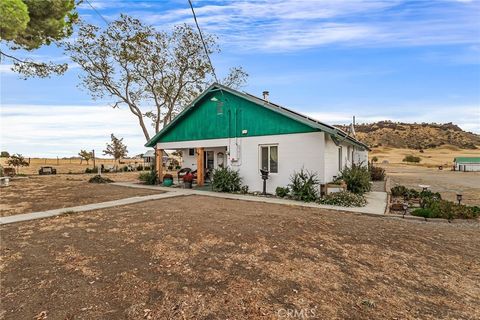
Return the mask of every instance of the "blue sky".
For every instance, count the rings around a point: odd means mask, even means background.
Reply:
[[[300,0],[280,0],[276,1],[194,1],[200,25],[204,31],[218,36],[222,52],[213,56],[213,62],[220,76],[225,75],[229,67],[240,65],[251,75],[243,90],[260,96],[263,90],[269,90],[271,100],[331,124],[348,123],[354,114],[359,122],[369,122],[388,119],[396,121],[417,122],[454,122],[466,130],[480,133],[480,2],[463,0],[413,1],[390,0],[386,1],[366,0],[347,1],[333,0],[304,1]],[[22,80],[9,70],[8,62],[2,62],[1,70],[1,149],[33,156],[68,156],[76,154],[79,149],[102,149],[112,132],[125,138],[131,154],[143,152],[144,138],[134,118],[125,110],[110,110],[108,100],[94,101],[85,90],[78,87],[79,68],[72,63],[70,69],[64,76],[47,79]],[[166,31],[177,23],[193,23],[187,0],[163,1],[122,1],[90,0],[94,7],[110,22],[121,13],[129,14]],[[49,47],[30,53],[40,58],[68,62],[61,49]],[[85,2],[79,10],[81,19],[102,26],[106,24]]]

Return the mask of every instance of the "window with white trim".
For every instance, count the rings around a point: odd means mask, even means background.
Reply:
[[[278,173],[278,145],[261,145],[260,148],[260,168],[264,170],[266,170],[271,173]]]

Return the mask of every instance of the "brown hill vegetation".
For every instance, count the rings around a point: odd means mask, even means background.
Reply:
[[[435,123],[406,123],[387,121],[381,121],[376,123],[364,124],[356,124],[355,129],[358,139],[372,147],[384,147],[414,149],[423,149],[434,148],[446,145],[451,145],[463,149],[477,149],[480,145],[480,135],[465,131],[456,125],[452,123],[439,124]],[[346,130],[347,126],[339,125],[339,128]]]

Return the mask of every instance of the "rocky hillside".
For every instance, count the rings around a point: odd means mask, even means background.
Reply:
[[[444,145],[452,145],[464,149],[477,149],[480,145],[480,135],[464,131],[459,127],[452,123],[441,124],[431,123],[412,124],[387,121],[381,121],[376,123],[364,124],[356,124],[355,129],[358,139],[372,147],[378,147],[380,146],[398,148],[423,149],[438,147]],[[338,127],[345,131],[347,127],[343,125],[338,125]]]

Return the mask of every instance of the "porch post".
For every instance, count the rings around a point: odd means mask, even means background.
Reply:
[[[157,149],[156,147],[155,152],[156,169],[158,180],[160,183],[163,182],[163,149]]]
[[[201,148],[197,148],[197,154],[196,152],[197,160],[197,185],[199,186],[203,186],[204,184],[204,149],[203,147]]]

